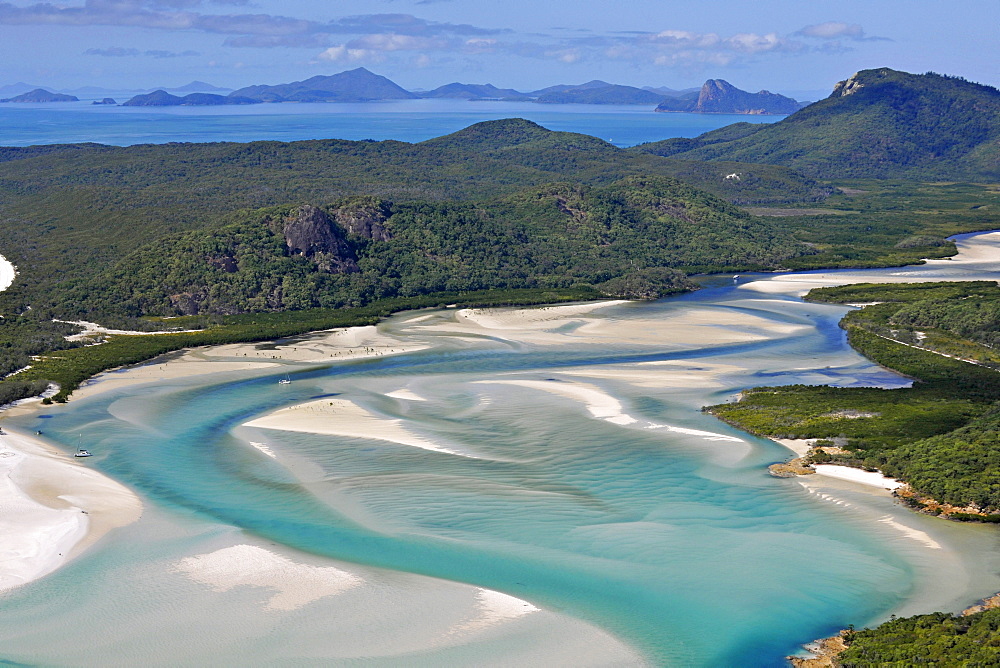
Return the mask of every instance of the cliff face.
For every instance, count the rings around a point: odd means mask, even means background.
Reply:
[[[354,250],[343,236],[343,232],[329,215],[322,210],[309,205],[304,205],[293,215],[284,219],[283,234],[290,254],[304,256],[315,262],[320,270],[330,273],[353,273],[359,271]]]
[[[754,93],[742,90],[723,80],[709,80],[704,83],[697,98],[678,98],[663,100],[655,111],[677,111],[697,113],[762,114],[791,114],[798,110],[802,105],[790,98],[764,90]]]
[[[349,234],[377,241],[389,241],[392,237],[384,225],[390,214],[388,207],[382,202],[372,197],[358,197],[332,211],[334,221]]]

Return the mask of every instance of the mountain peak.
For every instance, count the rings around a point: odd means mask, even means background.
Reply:
[[[655,111],[672,111],[702,113],[763,114],[790,114],[798,110],[801,106],[798,102],[790,98],[763,90],[757,93],[751,93],[740,89],[722,79],[709,79],[703,85],[696,99],[683,97],[668,99],[661,102]]]

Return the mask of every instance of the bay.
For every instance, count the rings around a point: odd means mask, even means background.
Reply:
[[[0,604],[5,659],[21,663],[51,665],[635,665],[779,665],[799,644],[852,624],[865,627],[895,615],[957,608],[1000,588],[997,531],[916,515],[896,505],[886,493],[842,482],[770,478],[765,466],[788,455],[773,442],[749,437],[700,412],[700,406],[732,399],[741,388],[762,384],[813,383],[899,387],[909,382],[855,354],[836,325],[846,307],[804,303],[796,297],[813,285],[847,282],[998,278],[999,234],[959,239],[964,259],[905,268],[706,279],[703,291],[657,302],[470,311],[451,309],[400,314],[373,328],[262,345],[197,351],[174,362],[107,374],[68,406],[14,420],[72,449],[81,436],[96,455],[88,463],[135,488],[149,503],[145,516],[52,576],[9,593]],[[131,374],[146,374],[141,384],[114,385]],[[186,364],[201,375],[168,373]],[[261,366],[240,371],[233,364],[252,362]]]

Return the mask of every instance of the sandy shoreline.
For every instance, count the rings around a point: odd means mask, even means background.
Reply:
[[[887,490],[893,490],[903,487],[905,483],[883,475],[877,471],[870,471],[846,466],[829,464],[818,464],[813,466],[816,475],[846,481],[873,488]],[[793,452],[797,457],[806,457],[815,439],[794,439],[768,438]]]
[[[13,264],[9,262],[6,258],[0,255],[0,291],[7,289],[13,282],[16,276],[16,269]]]
[[[142,505],[138,497],[127,488],[35,438],[7,429],[0,439],[0,592],[22,585],[47,575],[81,553],[112,529],[134,522],[141,515]]]

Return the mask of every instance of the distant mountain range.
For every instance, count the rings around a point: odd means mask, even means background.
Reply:
[[[709,80],[699,89],[676,90],[664,87],[637,87],[614,84],[599,80],[574,85],[562,84],[528,92],[491,85],[453,82],[428,91],[408,91],[389,79],[362,67],[332,75],[318,75],[302,81],[273,85],[252,85],[221,95],[217,93],[229,91],[198,80],[179,88],[167,88],[125,92],[136,94],[124,106],[219,105],[288,102],[364,102],[426,98],[476,100],[529,101],[546,104],[654,105],[657,111],[686,111],[702,113],[788,114],[802,107],[796,100],[764,91],[749,94],[722,80]],[[39,88],[20,83],[0,88],[0,94],[18,94]],[[105,89],[86,87],[71,92],[91,97],[105,96],[113,92]]]
[[[139,89],[111,89],[103,87],[89,86],[84,86],[72,89],[58,89],[21,82],[0,86],[0,97],[6,98],[16,96],[39,89],[59,93],[82,97],[94,98],[123,93],[132,95],[145,94],[161,90],[171,93],[187,93],[196,92],[213,93],[230,92],[232,88],[224,88],[200,81],[193,81],[181,87],[162,87]]]
[[[652,154],[695,160],[756,162],[790,167],[815,178],[905,178],[989,181],[1000,180],[1000,89],[934,73],[914,74],[884,68],[861,71],[838,83],[829,97],[810,105],[773,124],[738,123],[689,139],[672,139],[636,147]]]

